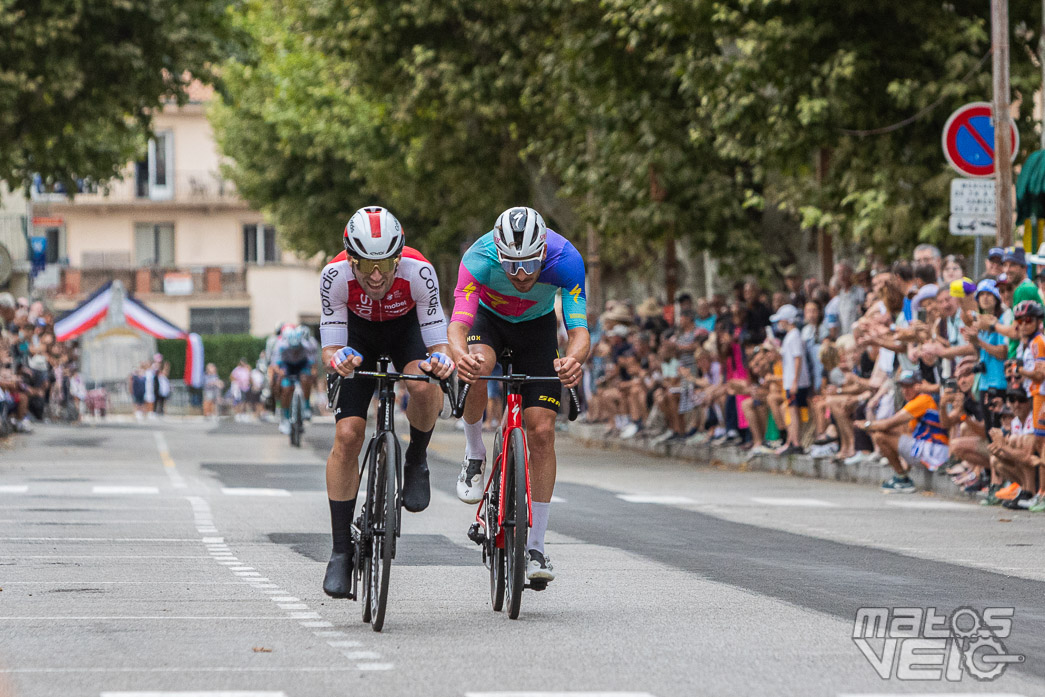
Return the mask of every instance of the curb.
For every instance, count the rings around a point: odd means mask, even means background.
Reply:
[[[741,472],[756,471],[843,482],[868,484],[877,487],[892,473],[891,469],[876,462],[863,462],[855,466],[849,466],[836,462],[828,457],[815,458],[808,455],[779,456],[773,455],[757,455],[749,458],[747,452],[735,447],[677,442],[651,444],[645,437],[625,440],[603,436],[607,426],[601,424],[570,423],[569,436],[587,446],[610,450],[636,452]],[[942,497],[966,501],[972,498],[946,476],[935,475],[922,468],[910,470],[909,475],[916,485],[918,494],[927,492]]]

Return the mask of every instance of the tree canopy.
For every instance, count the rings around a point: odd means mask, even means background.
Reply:
[[[272,214],[292,245],[306,252],[335,249],[340,228],[354,208],[375,202],[387,205],[402,218],[413,241],[446,247],[487,230],[500,209],[528,202],[576,238],[585,222],[594,225],[611,260],[642,260],[668,236],[711,251],[737,271],[757,268],[772,260],[762,251],[795,228],[773,229],[767,209],[782,210],[794,225],[824,229],[888,256],[920,240],[941,241],[946,234],[948,169],[940,151],[940,130],[949,112],[966,101],[990,98],[988,3],[981,2],[914,3],[888,0],[859,5],[818,0],[539,0],[523,4],[506,0],[248,0],[237,14],[238,25],[252,40],[246,53],[225,67],[227,93],[213,115],[223,150],[234,160],[231,173],[245,197]],[[1040,9],[1026,0],[1013,0],[1012,80],[1025,144],[1034,142],[1029,103],[1041,73],[1030,53]]]
[[[185,88],[193,76],[209,83],[217,79],[212,69],[228,56],[228,0],[91,0],[0,0],[0,178],[14,188],[27,187],[37,174],[46,182],[63,184],[68,191],[75,191],[77,180],[105,181],[119,174],[128,162],[141,154],[150,128],[150,114],[168,100],[185,101]]]

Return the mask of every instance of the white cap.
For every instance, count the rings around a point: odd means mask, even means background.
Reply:
[[[770,317],[770,321],[773,322],[785,321],[793,323],[797,320],[800,315],[799,311],[794,305],[786,304],[779,308],[775,314]]]

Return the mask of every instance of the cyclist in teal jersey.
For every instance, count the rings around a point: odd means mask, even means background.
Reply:
[[[450,351],[462,380],[471,385],[479,375],[490,374],[504,348],[513,350],[513,371],[532,376],[558,376],[564,386],[575,387],[581,380],[582,365],[590,352],[590,337],[587,326],[584,262],[576,248],[562,236],[548,229],[537,210],[517,206],[501,213],[493,230],[476,241],[463,256],[455,293],[455,304],[448,332]],[[528,540],[527,579],[549,581],[555,577],[543,545],[556,474],[556,459],[554,449],[555,423],[563,390],[553,383],[533,383],[522,387],[523,419],[526,431],[531,475],[532,523]],[[466,503],[477,503],[483,495],[486,451],[482,438],[482,417],[486,402],[486,387],[484,382],[470,391],[465,406],[466,453],[457,488],[459,498]],[[560,293],[568,342],[563,357],[558,352],[555,296]]]

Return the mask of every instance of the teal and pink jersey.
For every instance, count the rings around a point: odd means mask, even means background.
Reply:
[[[580,254],[572,244],[558,233],[548,230],[546,243],[547,255],[537,282],[529,292],[521,293],[514,288],[499,262],[492,231],[481,237],[466,251],[460,266],[451,321],[462,322],[471,328],[479,305],[510,322],[516,323],[531,320],[554,311],[555,295],[562,289],[563,319],[567,330],[587,326],[584,264]]]

